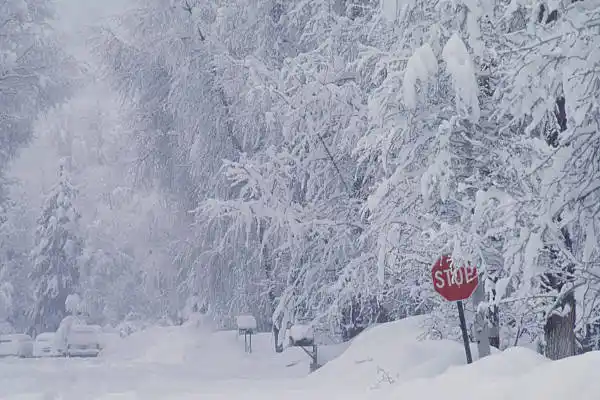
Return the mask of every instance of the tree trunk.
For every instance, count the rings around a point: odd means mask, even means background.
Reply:
[[[493,306],[489,311],[488,316],[488,334],[489,342],[490,346],[500,349],[500,340],[499,317],[499,311],[497,306]]]
[[[545,341],[545,355],[552,360],[556,360],[572,356],[577,354],[576,338],[575,334],[576,302],[574,292],[570,291],[562,298],[560,302],[546,317],[546,322],[544,327]],[[559,273],[547,273],[544,277],[544,283],[549,290],[554,290],[559,293],[564,289],[564,285],[572,281],[572,275],[574,272],[574,264],[569,264],[558,269]],[[565,245],[568,250],[572,250],[572,242],[569,231],[566,227],[561,230],[562,232]],[[550,247],[550,262],[559,263],[558,251]],[[556,220],[561,221],[560,215]]]
[[[265,223],[263,222],[260,227],[259,232],[259,239],[262,247],[261,254],[261,258],[262,268],[265,273],[266,282],[268,286],[267,294],[268,304],[268,312],[272,320],[273,315],[276,307],[275,303],[276,299],[273,289],[273,269],[267,246],[264,239],[265,233]],[[279,351],[277,346],[279,334],[279,328],[273,323],[272,328],[275,341],[275,352]]]
[[[547,317],[544,329],[546,343],[545,350],[545,354],[549,359],[556,360],[572,356],[577,354],[575,331],[576,301],[572,292],[565,297],[562,316],[560,313],[553,313]]]

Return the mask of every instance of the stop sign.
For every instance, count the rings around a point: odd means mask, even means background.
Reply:
[[[458,301],[466,299],[470,297],[478,286],[478,276],[476,268],[471,266],[455,266],[451,267],[452,261],[451,256],[445,255],[438,259],[432,268],[432,277],[435,290],[448,301]]]

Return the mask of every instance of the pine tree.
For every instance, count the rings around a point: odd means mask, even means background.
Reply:
[[[33,267],[30,277],[34,283],[34,303],[30,316],[37,332],[55,331],[66,314],[66,300],[69,295],[75,293],[78,284],[79,276],[78,262],[82,251],[82,240],[78,235],[78,223],[80,216],[74,207],[73,202],[76,195],[76,191],[69,181],[65,168],[61,164],[58,184],[54,187],[43,208],[42,214],[38,220],[34,249],[31,254]]]

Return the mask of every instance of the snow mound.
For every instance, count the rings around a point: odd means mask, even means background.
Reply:
[[[571,400],[574,396],[579,400],[597,400],[600,382],[595,376],[600,365],[600,352],[594,352],[558,361],[551,361],[526,348],[515,348],[498,353],[467,366],[453,367],[445,373],[429,379],[412,380],[388,387],[386,396],[379,392],[377,398],[410,398],[417,397],[426,399],[443,397],[446,399],[477,400],[484,392],[486,400],[528,399],[561,400]]]
[[[476,344],[472,344],[471,349],[475,362],[466,366],[463,346],[457,342],[445,340],[422,340],[428,328],[428,317],[416,317],[377,326],[358,336],[344,353],[307,378],[311,387],[319,387],[318,393],[325,394],[326,388],[353,387],[358,399],[382,399],[419,398],[423,399],[444,398],[450,400],[477,400],[484,394],[487,400],[527,399],[570,400],[576,394],[577,399],[596,400],[600,391],[600,381],[594,377],[600,365],[600,352],[593,352],[559,361],[551,361],[532,350],[522,347],[510,348],[502,352],[495,350],[491,356],[478,360]]]
[[[338,357],[312,374],[308,379],[321,382],[334,382],[336,377],[343,376],[348,384],[371,388],[379,386],[383,383],[395,383],[417,379],[434,377],[443,373],[453,366],[462,365],[466,363],[463,344],[449,340],[423,340],[429,328],[430,320],[429,316],[418,316],[376,326],[362,333],[354,339],[348,349]],[[471,344],[471,352],[477,360],[477,345]]]
[[[203,313],[197,312],[188,313],[187,321],[181,326],[190,328],[201,329],[207,332],[211,331],[215,331],[216,329],[214,325],[214,320],[208,315]]]
[[[471,371],[471,379],[475,379],[473,373],[483,376],[517,376],[550,361],[549,359],[531,350],[524,347],[513,347],[494,354],[492,356],[483,358],[477,361],[475,371]],[[452,369],[449,374],[453,373],[458,369]]]
[[[569,400],[575,397],[579,400],[596,400],[600,391],[600,381],[597,377],[597,372],[600,366],[600,352],[595,351],[586,354],[553,362],[548,362],[526,374],[521,376],[507,391],[512,398],[536,398],[548,400]],[[490,398],[500,400],[500,396]]]
[[[185,362],[189,355],[191,349],[195,347],[195,343],[198,339],[198,333],[192,334],[192,327],[152,327],[141,331],[136,332],[118,342],[114,342],[100,354],[101,357],[116,360],[143,363],[178,364]]]
[[[187,321],[182,326],[152,326],[134,332],[119,340],[112,340],[109,346],[100,353],[101,357],[116,361],[129,361],[139,363],[179,364],[195,358],[208,344],[214,337],[214,325],[210,317],[200,313],[191,313]]]

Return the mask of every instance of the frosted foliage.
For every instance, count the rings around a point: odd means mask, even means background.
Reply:
[[[14,305],[13,303],[14,287],[8,282],[5,281],[0,284],[0,321],[3,322],[8,320],[12,314]]]
[[[415,108],[417,105],[417,84],[423,85],[422,92],[426,92],[428,79],[436,74],[438,69],[437,61],[430,45],[426,44],[416,50],[414,54],[408,61],[404,75],[403,89],[404,93],[404,103],[409,108]]]
[[[475,69],[470,55],[462,40],[459,35],[455,33],[450,38],[443,49],[442,55],[448,72],[451,76],[456,95],[455,99],[457,110],[461,116],[471,119],[475,123],[480,117],[480,113],[478,97],[478,86],[475,75]]]
[[[382,16],[391,22],[395,22],[398,16],[399,0],[382,0],[381,3],[381,10]]]
[[[581,287],[577,300],[577,328],[585,336],[597,319],[597,309],[589,293],[597,288],[595,261],[598,255],[590,247],[588,239],[594,240],[597,225],[597,192],[594,188],[597,184],[596,152],[598,148],[597,125],[598,109],[593,93],[598,89],[598,55],[588,47],[598,45],[596,17],[600,11],[597,4],[576,2],[564,9],[560,9],[551,17],[551,9],[533,17],[528,29],[516,33],[507,43],[515,50],[503,54],[506,87],[498,95],[500,105],[496,117],[511,116],[512,127],[525,127],[527,133],[542,136],[546,142],[538,141],[532,148],[542,159],[529,167],[542,184],[537,187],[537,207],[523,208],[524,212],[531,213],[540,230],[532,229],[524,232],[534,232],[523,236],[528,238],[525,259],[535,263],[527,266],[526,277],[535,277],[548,270],[561,278],[547,289],[555,296],[563,298],[567,286]],[[548,243],[552,243],[552,253],[548,255]],[[548,57],[555,57],[557,62],[550,62]],[[549,309],[556,304],[543,304]]]
[[[6,164],[20,147],[24,145],[31,136],[31,126],[38,113],[52,106],[58,101],[62,100],[67,92],[67,84],[70,79],[63,72],[72,72],[72,66],[62,52],[57,50],[55,39],[51,34],[48,20],[51,15],[50,1],[42,0],[5,0],[0,5],[0,69],[0,150],[0,168],[4,168]]]
[[[65,308],[67,312],[73,314],[77,314],[81,309],[81,299],[79,295],[75,293],[73,294],[69,294],[66,299],[65,304]]]

